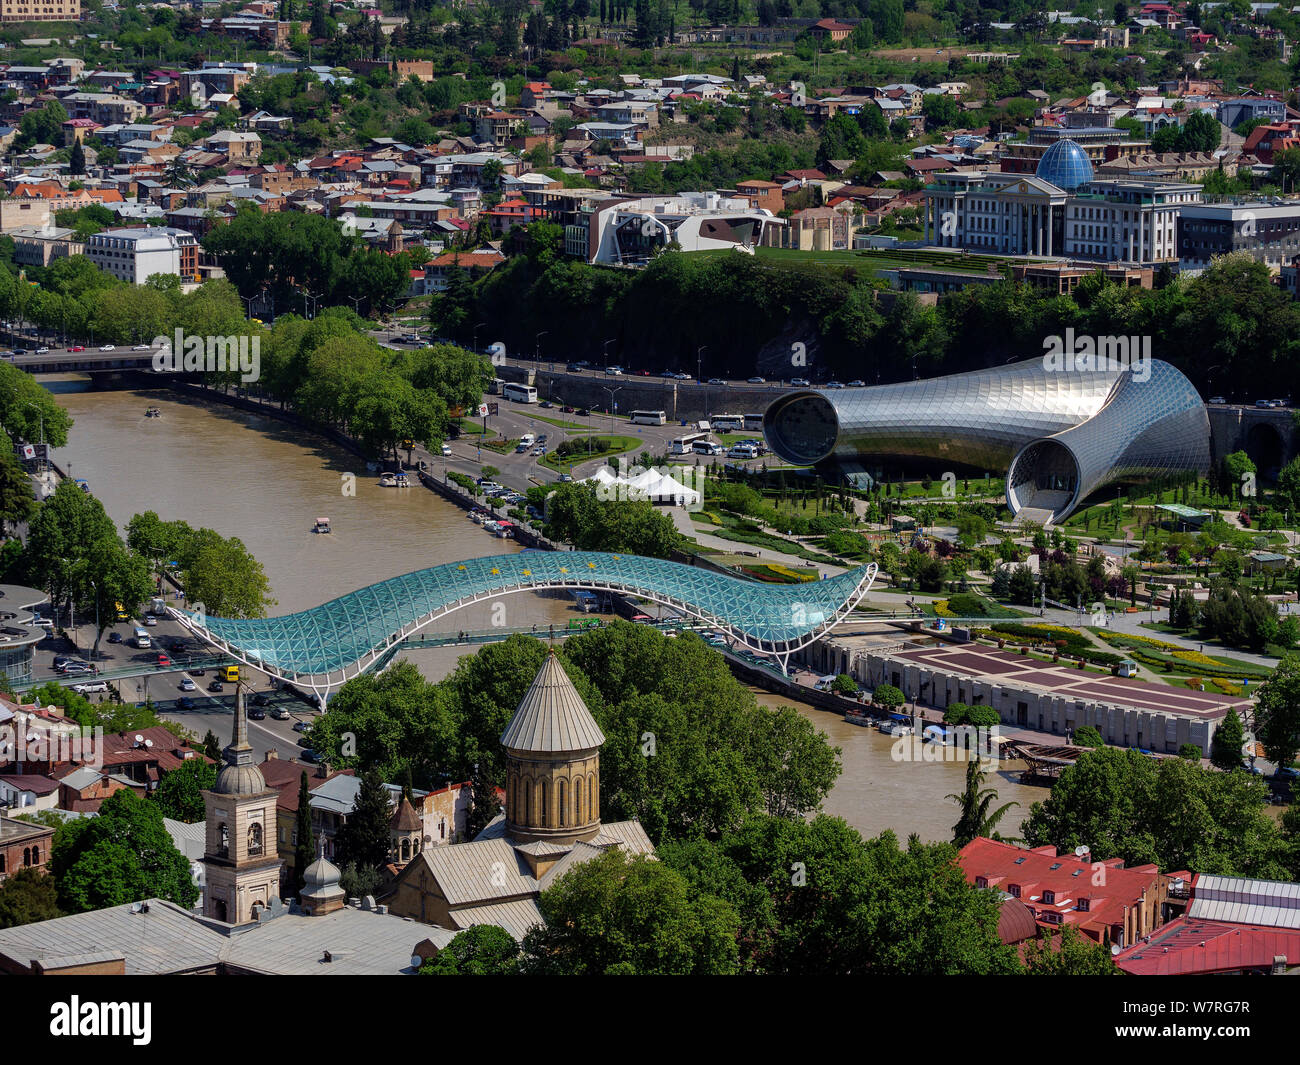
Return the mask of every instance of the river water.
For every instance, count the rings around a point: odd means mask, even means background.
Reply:
[[[356,457],[328,442],[261,415],[190,400],[167,391],[91,392],[80,378],[48,380],[47,385],[75,420],[68,446],[54,451],[54,459],[73,476],[85,479],[119,527],[144,510],[240,538],[265,569],[277,604],[269,612],[278,615],[309,608],[362,586],[434,564],[521,550],[513,541],[496,539],[468,520],[462,510],[419,486],[406,490],[381,488]],[[958,808],[945,796],[963,790],[965,762],[896,761],[890,754],[894,741],[874,730],[848,724],[831,713],[765,692],[756,692],[759,701],[770,706],[793,705],[840,747],[843,772],[823,807],[871,837],[889,827],[904,840],[913,831],[926,841],[950,839]],[[561,625],[580,613],[568,597],[517,594],[489,603],[466,609],[445,620],[445,630],[488,628],[496,621],[512,627]],[[1047,797],[1046,789],[1021,785],[1011,768],[986,778],[1003,802],[1017,801],[998,828],[1014,836],[1032,801]],[[433,680],[444,676],[471,647],[413,649],[405,655]],[[313,535],[311,528],[318,516],[331,519],[332,535]],[[344,495],[344,475],[355,474],[355,495]],[[145,418],[149,405],[161,408],[162,418]]]

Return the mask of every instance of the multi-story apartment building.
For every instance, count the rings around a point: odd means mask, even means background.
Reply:
[[[176,234],[181,231],[156,227],[107,229],[88,238],[85,253],[88,259],[99,268],[128,283],[142,285],[151,275],[162,274],[181,276],[181,242]]]
[[[1098,180],[1086,185],[1069,198],[1065,207],[1062,250],[1066,256],[1110,262],[1127,262],[1143,265],[1173,263],[1178,260],[1178,228],[1180,213],[1184,208],[1201,202],[1201,186],[1194,184],[1164,183],[1129,180]]]
[[[0,0],[0,22],[7,23],[45,22],[62,21],[76,23],[81,19],[81,0]]]
[[[1199,272],[1208,266],[1212,257],[1238,252],[1246,254],[1274,269],[1279,269],[1300,254],[1300,201],[1260,201],[1241,203],[1199,204],[1184,208],[1180,221],[1178,252],[1181,271]]]

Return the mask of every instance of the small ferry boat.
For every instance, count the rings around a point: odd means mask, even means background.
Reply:
[[[496,534],[501,525],[495,520],[486,520],[481,523],[484,530]]]
[[[390,472],[385,472],[380,477],[378,483],[380,487],[396,487],[397,483],[396,476]]]
[[[514,532],[514,523],[507,520],[501,520],[496,522],[496,528],[492,530],[495,535],[500,538],[513,538]]]
[[[913,726],[899,722],[890,722],[890,726],[886,731],[887,735],[894,738],[913,735],[916,732]]]
[[[147,408],[146,413],[146,417],[151,418],[159,418],[162,416],[162,412],[160,408],[153,406]]]
[[[394,475],[395,481],[395,487],[400,488],[410,488],[410,481],[407,474],[403,472],[399,472]]]
[[[876,720],[870,715],[864,707],[852,707],[845,712],[844,717],[845,722],[863,727],[871,727],[876,724]]]
[[[468,516],[470,520],[477,524],[482,524],[487,516],[487,512],[482,507],[476,507],[468,512]]]
[[[313,532],[319,534],[326,534],[331,533],[330,519],[323,517],[318,517],[313,528]]]

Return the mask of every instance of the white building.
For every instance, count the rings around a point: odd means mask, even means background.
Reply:
[[[749,252],[761,243],[765,227],[784,224],[768,210],[753,207],[747,198],[722,196],[716,192],[687,192],[672,196],[652,196],[600,205],[593,213],[589,224],[595,232],[592,261],[627,265],[644,264],[659,249],[675,243],[685,252],[731,248]]]
[[[99,268],[126,282],[139,285],[155,274],[181,275],[181,243],[174,233],[155,227],[141,227],[105,230],[88,238],[85,253],[87,258]]]

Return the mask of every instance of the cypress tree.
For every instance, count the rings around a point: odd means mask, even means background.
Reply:
[[[296,816],[296,838],[294,866],[294,885],[296,893],[300,893],[304,885],[304,873],[315,857],[315,841],[309,803],[308,773],[304,770],[301,775]]]

